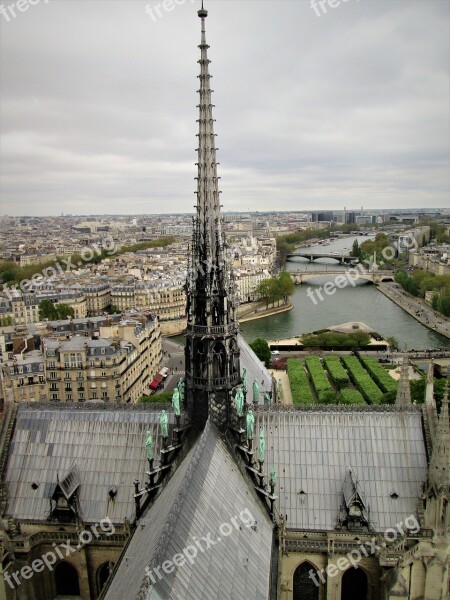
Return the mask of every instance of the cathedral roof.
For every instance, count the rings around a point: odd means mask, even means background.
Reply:
[[[333,530],[343,499],[343,487],[349,466],[364,495],[365,508],[370,511],[370,521],[374,529],[381,532],[415,513],[421,486],[427,475],[427,461],[422,429],[421,412],[414,407],[400,410],[396,407],[380,407],[355,410],[349,407],[316,406],[306,409],[282,411],[276,408],[255,412],[255,436],[263,426],[266,434],[266,464],[269,469],[274,465],[279,476],[276,491],[279,498],[276,504],[278,511],[285,517],[287,528],[314,530]]]
[[[163,492],[140,520],[105,597],[105,600],[145,600],[191,598],[197,600],[208,600],[219,597],[223,600],[242,598],[246,600],[261,600],[269,598],[272,549],[273,526],[264,508],[259,503],[247,480],[242,474],[222,437],[209,420],[203,433],[177,470]],[[204,540],[195,558],[167,574],[155,570],[188,547],[195,547],[195,540],[209,537],[215,544],[208,549]],[[154,584],[146,574],[146,566],[153,576]]]
[[[250,391],[248,397],[248,402],[252,401],[251,387],[255,379],[257,381],[260,389],[260,403],[263,404],[263,392],[272,390],[272,377],[271,375],[265,366],[258,358],[248,344],[243,336],[239,333],[238,338],[238,344],[240,351],[240,361],[241,369],[246,368],[247,374],[248,387]]]
[[[370,511],[370,520],[376,531],[382,531],[415,512],[421,486],[427,475],[427,464],[420,411],[415,408],[373,407],[357,410],[350,407],[330,406],[283,410],[275,406],[272,410],[260,409],[255,412],[255,436],[263,426],[266,436],[266,474],[274,465],[278,475],[276,509],[285,517],[287,528],[333,531],[343,498],[343,485],[349,467],[364,492],[366,508]],[[6,514],[22,520],[46,520],[49,515],[49,500],[57,482],[76,464],[79,475],[79,504],[85,522],[93,522],[108,516],[116,523],[134,519],[133,479],[144,480],[147,464],[144,444],[147,430],[152,431],[156,456],[159,452],[159,413],[152,406],[53,405],[34,403],[19,407],[15,430],[10,446],[6,474],[9,496]],[[219,485],[226,485],[228,476],[222,470]],[[113,501],[109,494],[111,488],[118,488]],[[169,411],[169,425],[173,424],[173,413]]]
[[[144,446],[147,430],[151,431],[156,442],[155,450],[159,451],[159,411],[150,405],[129,406],[92,404],[52,404],[35,403],[21,405],[18,410],[14,434],[10,445],[6,474],[9,497],[6,513],[18,519],[44,521],[48,518],[50,510],[49,500],[59,479],[63,478],[76,465],[79,479],[78,498],[81,512],[86,522],[95,522],[108,516],[115,523],[133,519],[135,507],[132,494],[134,478],[143,479],[148,468]],[[113,500],[108,493],[111,489],[118,490]],[[174,421],[173,413],[169,413],[169,425]]]

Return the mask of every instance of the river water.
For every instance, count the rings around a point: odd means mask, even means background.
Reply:
[[[291,311],[268,318],[241,324],[241,331],[248,342],[258,337],[273,340],[287,338],[297,335],[352,321],[364,322],[384,337],[393,336],[397,338],[401,348],[406,344],[409,349],[450,348],[450,340],[425,327],[377,290],[376,286],[361,281],[354,287],[350,285],[343,289],[337,289],[333,295],[322,294],[322,301],[314,294],[315,303],[307,294],[308,288],[312,292],[326,281],[334,281],[336,275],[327,275],[326,271],[346,270],[345,265],[339,266],[335,259],[321,259],[311,263],[300,257],[287,261],[287,271],[324,271],[323,277],[311,279],[309,283],[297,286],[292,300],[294,307]],[[333,241],[328,246],[316,245],[307,248],[316,253],[328,253],[337,252],[348,255],[355,239],[361,243],[370,238],[354,236]]]

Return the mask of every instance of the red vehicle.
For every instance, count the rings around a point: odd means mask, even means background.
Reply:
[[[159,374],[158,373],[149,385],[150,389],[155,391],[161,387],[162,387],[164,379],[163,375]]]

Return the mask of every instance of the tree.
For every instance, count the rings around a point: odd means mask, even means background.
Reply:
[[[402,287],[408,278],[407,272],[402,269],[396,272],[394,278],[396,283],[399,283]]]
[[[424,402],[425,398],[426,382],[426,378],[422,378],[419,380],[411,380],[410,383],[411,399],[414,404],[421,404]]]
[[[11,262],[5,262],[0,264],[0,279],[5,283],[16,281],[18,267],[15,263]]]
[[[262,338],[258,338],[251,343],[250,342],[250,346],[258,358],[260,360],[265,363],[266,366],[269,366],[271,358],[271,354],[269,346],[266,340]]]
[[[434,310],[438,310],[439,306],[439,294],[435,292],[432,297],[431,304],[431,305]]]
[[[59,319],[67,319],[68,317],[72,317],[72,319],[75,315],[74,308],[66,304],[58,304],[56,307],[58,314]]]
[[[39,304],[39,318],[42,320],[46,319],[51,320],[58,320],[58,311],[54,303],[49,300],[42,300]]]
[[[42,320],[46,319],[51,320],[67,319],[69,317],[73,318],[75,313],[73,308],[65,304],[55,304],[49,300],[42,300],[39,304],[39,318]]]
[[[272,278],[261,281],[256,288],[256,293],[259,299],[263,300],[266,304],[266,308],[271,304],[273,304],[278,301],[283,297],[279,280],[276,278]]]
[[[397,350],[399,347],[399,343],[397,338],[393,336],[390,336],[386,338],[386,341],[392,350]]]
[[[438,307],[439,312],[440,312],[446,316],[450,316],[450,296],[445,294],[446,293],[442,292],[439,294]]]
[[[261,281],[258,285],[256,289],[256,294],[259,299],[264,301],[266,305],[266,309],[267,308],[270,302],[270,296],[271,298],[270,289],[270,281],[271,280],[268,279]]]
[[[351,252],[350,253],[351,256],[356,258],[360,258],[362,254],[361,247],[360,249],[359,243],[357,239],[355,239],[353,243]]]
[[[294,294],[295,289],[295,285],[291,276],[287,271],[282,271],[278,277],[279,287],[279,291],[283,298],[285,304],[287,304],[290,296]]]

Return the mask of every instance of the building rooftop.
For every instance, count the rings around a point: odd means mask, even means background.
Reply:
[[[15,430],[10,446],[6,475],[9,497],[6,514],[21,520],[46,521],[50,512],[49,497],[53,492],[59,477],[63,477],[75,464],[78,468],[80,480],[79,500],[83,518],[87,522],[97,522],[107,516],[115,523],[123,523],[124,519],[132,520],[134,516],[133,481],[137,478],[143,480],[148,466],[145,450],[146,430],[151,431],[155,442],[155,451],[159,452],[160,439],[159,430],[159,410],[149,405],[110,407],[106,404],[75,404],[53,405],[38,403],[28,404],[24,403],[19,406]],[[117,494],[112,501],[108,492],[113,488],[117,489]],[[173,413],[169,413],[169,430],[173,423]],[[33,490],[32,483],[38,484]]]
[[[281,411],[275,406],[272,410],[255,412],[255,433],[262,428],[266,431],[267,465],[273,465],[278,473],[277,492],[279,496],[277,509],[285,518],[287,528],[318,530],[334,530],[342,499],[345,476],[350,467],[364,494],[374,529],[380,533],[416,512],[422,484],[427,477],[427,461],[423,435],[421,411],[412,406],[410,410],[366,410],[341,409],[331,406],[325,411],[315,405],[314,410],[301,410]]]

